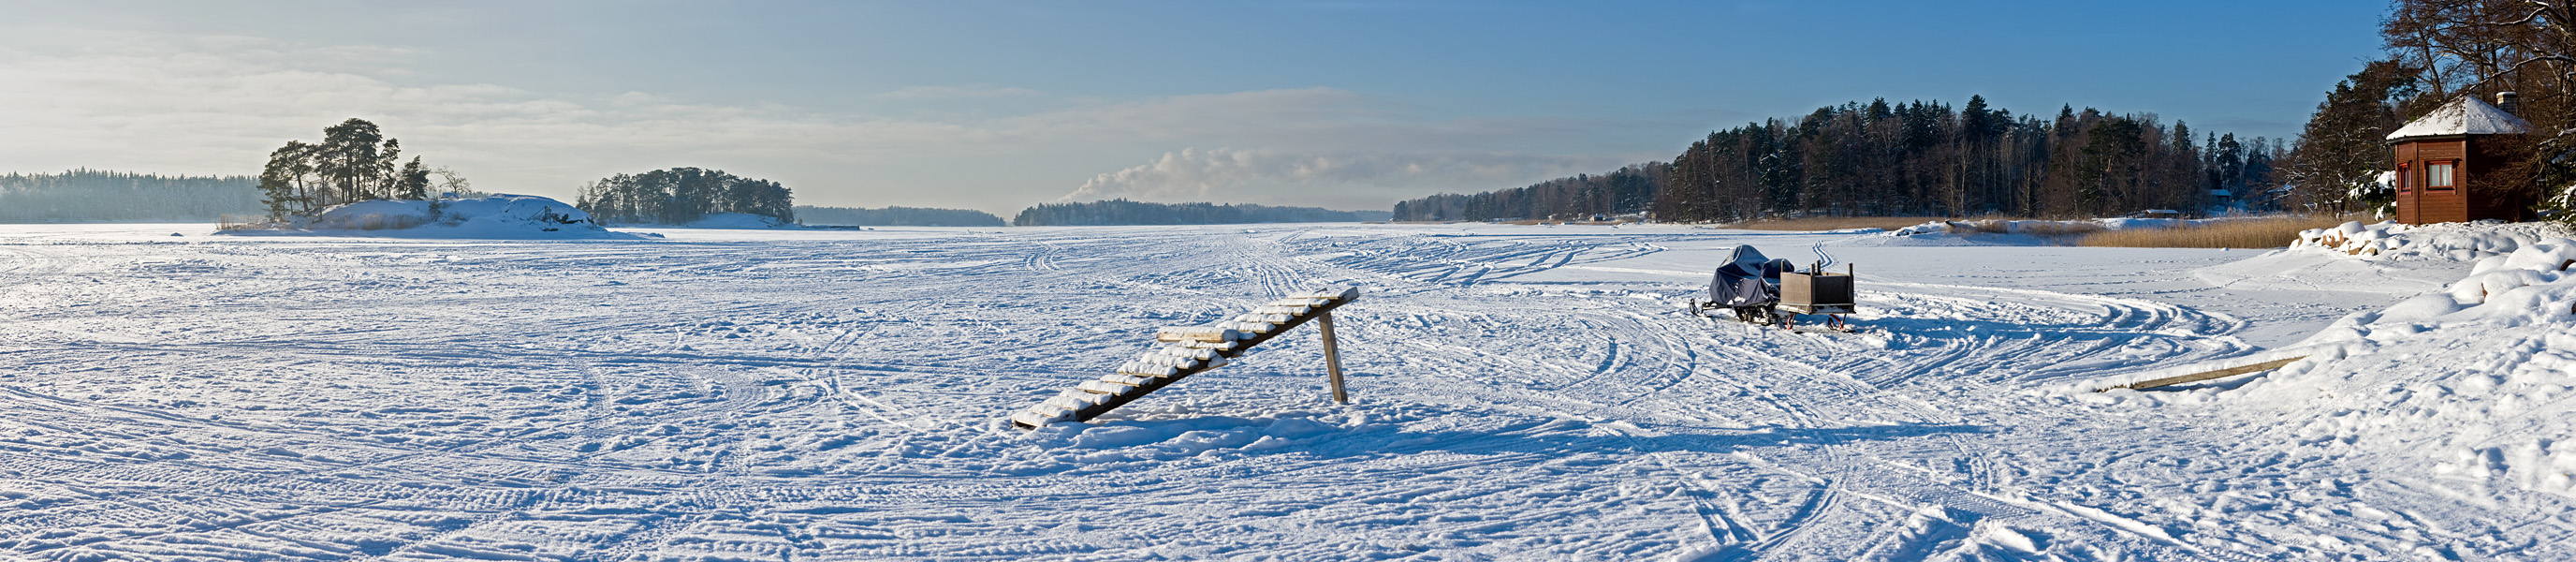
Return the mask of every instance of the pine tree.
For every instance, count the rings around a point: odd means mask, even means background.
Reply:
[[[324,129],[324,141],[310,144],[292,140],[272,153],[258,183],[273,220],[307,215],[340,204],[373,199],[404,198],[426,198],[432,173],[418,156],[406,163],[399,159],[402,151],[397,139],[384,137],[376,125],[363,119],[353,118]],[[450,172],[445,175],[461,186],[463,180]]]
[[[402,167],[394,190],[395,197],[415,200],[428,198],[431,171],[424,167],[421,159],[416,156]]]

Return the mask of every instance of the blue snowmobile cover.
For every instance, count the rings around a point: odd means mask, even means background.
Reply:
[[[1779,301],[1780,274],[1793,271],[1794,266],[1787,259],[1776,260],[1768,258],[1751,246],[1736,246],[1728,262],[1717,268],[1708,292],[1712,305],[1730,307],[1765,306]]]

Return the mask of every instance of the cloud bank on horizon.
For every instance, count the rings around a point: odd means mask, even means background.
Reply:
[[[1553,177],[1608,170],[1627,163],[1615,157],[1570,157],[1502,154],[1293,153],[1265,150],[1208,149],[1186,148],[1135,166],[1095,176],[1055,201],[1070,202],[1120,198],[1151,201],[1200,201],[1222,199],[1261,204],[1304,205],[1318,194],[1340,193],[1354,199],[1370,192],[1393,192],[1402,186],[1447,185],[1514,187],[1522,178]]]

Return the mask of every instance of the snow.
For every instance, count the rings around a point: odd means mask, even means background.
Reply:
[[[2531,123],[2472,96],[2461,96],[2387,135],[2386,139],[2392,141],[2408,138],[2461,135],[2513,134],[2529,133],[2532,129]]]
[[[2325,242],[2276,251],[1893,244],[1877,233],[1750,232],[1632,223],[1619,229],[1490,225],[645,230],[668,238],[554,240],[341,236],[201,236],[211,225],[0,225],[0,530],[0,557],[57,560],[446,558],[567,560],[1488,559],[1890,560],[2567,560],[2576,452],[2564,398],[2576,395],[2576,283],[2545,267],[2576,247],[2534,225],[2354,226]],[[1314,330],[1304,327],[1094,421],[1015,431],[1003,417],[1042,401],[1097,396],[1074,388],[1155,350],[1158,327],[1212,325],[1314,286],[1358,286],[1367,298],[1333,311],[1353,405],[1330,402]],[[1787,333],[1681,313],[1719,259],[1742,243],[1794,261],[1858,265],[1857,335]],[[2312,357],[2276,372],[2157,392],[2052,393],[2070,383],[2303,351]]]

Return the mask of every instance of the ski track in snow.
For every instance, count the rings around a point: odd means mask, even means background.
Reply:
[[[1264,225],[1241,227],[942,229],[778,233],[669,230],[657,241],[494,241],[146,238],[181,227],[14,227],[0,238],[0,554],[19,559],[965,560],[1104,559],[2259,560],[2564,559],[2576,526],[2563,502],[2466,483],[2383,476],[2335,458],[2286,455],[2209,409],[2100,410],[2028,394],[2047,382],[2255,353],[2237,316],[2082,283],[2002,287],[1908,274],[1949,265],[1941,248],[1913,248],[1911,263],[1840,245],[1854,235],[1589,228]],[[1145,346],[1154,327],[1211,323],[1281,294],[1328,283],[1364,287],[1337,322],[1356,404],[1329,404],[1312,331],[1285,336],[1241,359],[1090,423],[1012,432],[1000,417],[1110,369]],[[1790,333],[1683,313],[1723,249],[1741,243],[1807,249],[1829,266],[1848,259],[1862,267],[1860,335]]]

